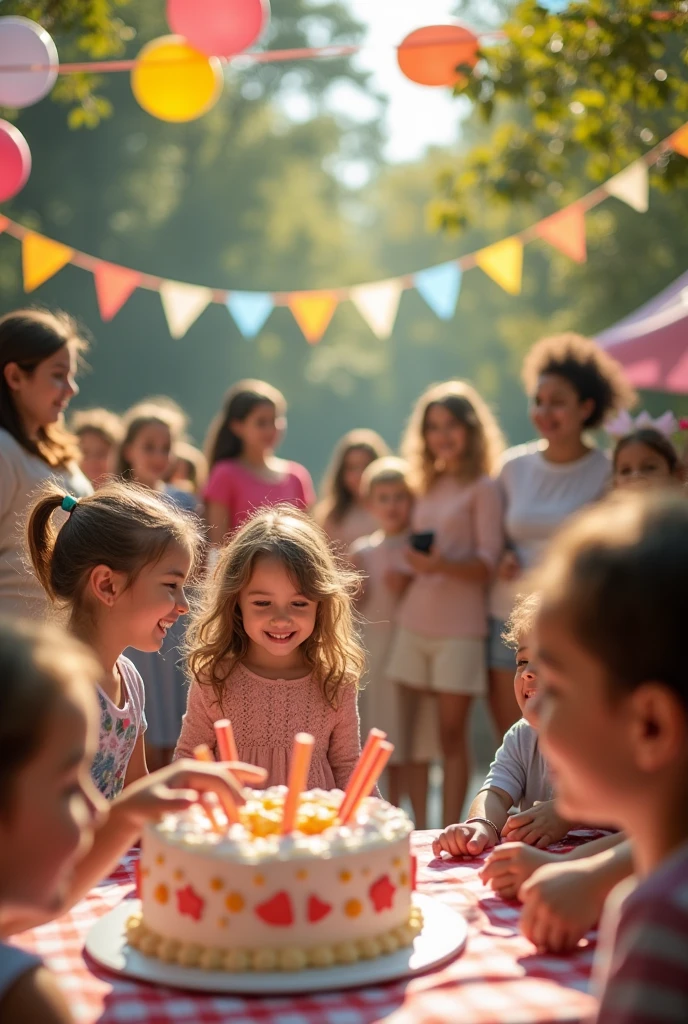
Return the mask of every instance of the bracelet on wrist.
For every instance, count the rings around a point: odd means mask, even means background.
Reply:
[[[465,825],[473,822],[477,822],[488,825],[495,833],[498,843],[501,839],[501,834],[495,823],[485,817],[478,816],[469,818],[465,821]]]

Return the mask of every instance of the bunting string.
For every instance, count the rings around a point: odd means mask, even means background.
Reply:
[[[688,122],[622,171],[567,206],[522,231],[453,260],[385,280],[335,288],[281,292],[225,290],[167,279],[100,259],[31,229],[0,214],[0,233],[5,233],[21,242],[24,291],[33,292],[69,263],[92,274],[100,315],[105,322],[111,320],[138,289],[158,292],[172,338],[182,338],[211,303],[225,305],[241,334],[248,339],[258,336],[275,307],[288,307],[305,338],[311,345],[321,341],[340,302],[350,300],[377,338],[383,341],[392,334],[403,292],[415,288],[433,312],[444,321],[454,317],[465,272],[478,267],[511,296],[521,292],[524,246],[536,240],[542,240],[579,264],[587,260],[585,215],[612,196],[642,214],[649,209],[649,168],[670,150],[688,159]]]

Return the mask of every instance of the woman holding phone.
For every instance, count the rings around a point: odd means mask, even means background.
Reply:
[[[429,388],[417,401],[402,443],[402,453],[411,467],[411,480],[416,496],[412,522],[413,532],[406,558],[415,575],[403,599],[398,618],[399,627],[388,667],[388,676],[402,685],[404,717],[407,727],[406,743],[410,746],[420,692],[437,694],[440,740],[444,765],[443,822],[460,820],[469,773],[467,730],[471,698],[485,692],[487,684],[485,649],[488,585],[503,548],[502,501],[493,477],[503,446],[502,434],[487,405],[470,385],[455,380]]]

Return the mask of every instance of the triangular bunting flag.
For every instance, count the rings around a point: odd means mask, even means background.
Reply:
[[[686,124],[671,136],[669,142],[674,151],[688,158],[688,124]]]
[[[103,321],[110,321],[126,302],[141,281],[141,274],[134,270],[105,262],[99,262],[94,272],[94,278],[96,293],[100,314]]]
[[[475,255],[476,264],[509,294],[516,295],[521,292],[523,259],[523,243],[516,237],[511,237],[478,251]]]
[[[455,312],[461,286],[462,272],[460,267],[456,260],[418,272],[414,276],[414,283],[416,288],[428,305],[439,318],[445,320],[451,320]]]
[[[22,259],[24,290],[29,293],[53,276],[69,262],[73,255],[73,249],[34,232],[28,231],[22,241]]]
[[[228,298],[226,304],[241,334],[246,338],[253,338],[259,333],[267,320],[274,307],[274,303],[271,296],[267,293],[253,292],[232,292]]]
[[[164,281],[160,288],[161,299],[171,336],[176,339],[182,338],[211,301],[214,293],[209,288],[171,281]]]
[[[586,262],[586,232],[584,211],[578,203],[572,205],[541,221],[536,227],[537,234],[568,257],[577,262],[582,263]]]
[[[333,293],[327,292],[295,292],[289,296],[288,305],[292,312],[307,341],[312,344],[319,342],[328,326],[338,303],[337,297]]]
[[[605,183],[604,188],[608,194],[617,198],[626,203],[638,212],[647,212],[649,205],[649,181],[648,168],[642,159],[637,161]]]
[[[398,310],[402,289],[401,279],[391,279],[384,281],[352,288],[350,292],[350,298],[366,322],[378,338],[385,339],[392,333]]]
[[[9,221],[5,216],[0,215],[0,233],[2,233],[6,230],[9,225]]]

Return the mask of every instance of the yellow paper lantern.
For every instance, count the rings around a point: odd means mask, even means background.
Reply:
[[[212,108],[219,98],[223,85],[222,67],[219,60],[201,53],[190,46],[182,36],[168,35],[152,41],[141,50],[131,74],[132,91],[139,105],[150,114],[162,120],[172,122],[186,122],[196,119]]]

